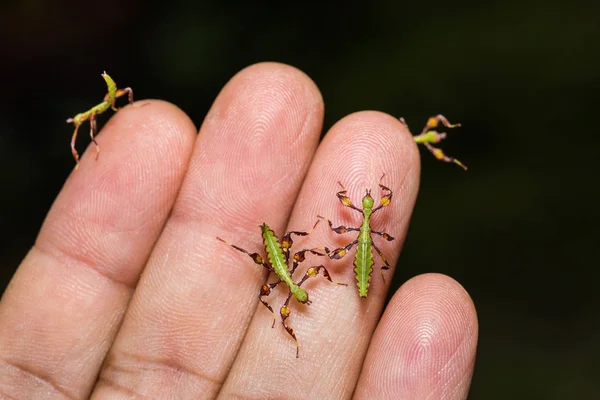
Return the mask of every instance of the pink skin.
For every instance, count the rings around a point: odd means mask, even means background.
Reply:
[[[355,221],[334,195],[337,180],[343,180],[352,198],[357,198],[385,172],[387,184],[397,195],[385,212],[372,219],[378,230],[393,233],[397,240],[380,246],[393,266],[399,255],[419,186],[418,150],[406,127],[391,116],[375,112],[355,113],[338,122],[319,145],[324,104],[316,85],[299,70],[281,64],[263,63],[242,70],[222,89],[197,135],[195,127],[182,111],[163,101],[146,101],[146,108],[123,107],[106,125],[98,137],[104,156],[96,163],[94,150],[84,152],[79,170],[69,177],[48,215],[34,246],[24,259],[0,303],[0,398],[116,398],[141,395],[153,398],[230,398],[240,394],[252,398],[301,396],[310,398],[376,398],[377,393],[387,398],[465,398],[472,373],[477,337],[477,318],[470,298],[457,283],[442,275],[426,275],[415,278],[400,288],[380,319],[388,285],[374,278],[366,301],[358,298],[354,289],[314,281],[307,284],[313,304],[309,307],[294,303],[290,319],[301,343],[300,359],[295,358],[295,345],[283,329],[271,329],[273,315],[258,303],[257,292],[266,279],[265,270],[214,238],[220,236],[247,249],[260,249],[259,224],[266,221],[277,233],[305,226],[321,213],[343,224]],[[325,263],[334,280],[353,284],[352,259],[335,261],[310,256],[300,268],[299,276],[309,265]],[[298,248],[345,241],[322,226],[307,239],[295,240]],[[271,305],[282,305],[286,294],[275,289],[270,296]]]

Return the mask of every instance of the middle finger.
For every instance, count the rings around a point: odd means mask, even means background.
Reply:
[[[372,233],[374,243],[388,260],[393,268],[385,272],[385,285],[380,272],[382,261],[376,250],[372,250],[374,264],[367,298],[359,298],[354,272],[353,258],[356,252],[356,246],[341,259],[336,262],[325,257],[309,256],[294,275],[294,281],[300,280],[308,267],[322,264],[328,268],[333,280],[347,283],[348,287],[332,285],[319,275],[302,286],[306,289],[312,302],[309,307],[292,299],[289,306],[291,311],[286,323],[294,329],[300,344],[300,356],[296,359],[294,342],[278,322],[275,330],[271,329],[272,315],[261,306],[255,315],[243,345],[221,393],[222,398],[242,398],[252,394],[252,398],[347,398],[352,394],[375,326],[380,316],[395,262],[404,238],[418,189],[419,175],[418,151],[412,137],[404,125],[394,118],[378,112],[361,112],[346,117],[331,128],[318,149],[291,216],[289,227],[299,230],[312,223],[318,214],[331,219],[334,226],[359,227],[362,221],[360,213],[341,204],[335,194],[341,190],[336,181],[341,181],[348,190],[347,195],[357,208],[362,208],[361,200],[365,194],[365,188],[370,188],[376,208],[385,192],[376,185],[383,172],[387,173],[381,183],[395,192],[389,205],[374,213],[371,222],[372,229],[389,233],[395,240],[389,241]],[[343,247],[357,238],[359,232],[353,231],[340,235],[331,231],[327,223],[322,223],[311,236],[291,250],[325,245],[330,248]],[[269,298],[275,312],[284,303],[287,289],[281,285]]]
[[[257,289],[264,280],[265,271],[258,266],[241,263],[234,249],[217,240],[218,236],[250,250],[260,237],[259,224],[267,219],[275,230],[284,226],[319,138],[323,109],[320,93],[310,79],[295,69],[278,64],[260,64],[243,70],[227,84],[214,103],[200,131],[190,166],[171,216],[143,274],[120,332],[102,371],[96,394],[106,397],[132,392],[155,398],[167,398],[178,392],[183,397],[198,398],[199,392],[208,399],[217,393],[246,331],[246,326],[255,310]]]

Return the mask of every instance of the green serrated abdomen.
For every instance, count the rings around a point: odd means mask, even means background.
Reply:
[[[354,270],[360,297],[367,297],[367,295],[374,263],[372,251],[372,246],[370,234],[370,228],[362,226],[358,240],[359,240],[354,261]]]
[[[261,227],[264,245],[270,264],[277,276],[289,286],[294,286],[287,264],[286,264],[282,249],[278,239],[270,228],[264,223]]]

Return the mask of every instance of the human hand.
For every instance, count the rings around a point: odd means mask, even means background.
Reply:
[[[310,307],[292,301],[289,322],[299,338],[300,358],[295,358],[295,344],[279,323],[271,330],[273,316],[256,300],[267,271],[220,241],[217,235],[250,251],[262,252],[259,224],[266,221],[280,237],[288,230],[309,230],[319,213],[341,224],[355,225],[360,216],[341,206],[335,195],[338,179],[349,189],[348,195],[357,203],[369,186],[377,202],[377,179],[386,172],[385,184],[394,190],[393,203],[373,216],[373,225],[397,238],[378,245],[393,266],[397,260],[417,194],[420,172],[418,150],[406,127],[393,117],[377,112],[354,113],[337,123],[319,145],[323,115],[323,99],[313,82],[301,72],[284,65],[268,63],[251,66],[234,77],[220,93],[197,135],[194,125],[182,111],[163,101],[144,101],[145,107],[121,109],[97,136],[102,153],[96,163],[94,149],[85,153],[79,169],[72,173],[52,207],[34,245],[21,264],[0,302],[0,397],[19,398],[235,398],[330,398],[407,399],[434,398],[461,399],[467,396],[474,363],[478,330],[476,314],[467,292],[451,278],[436,274],[421,275],[408,281],[395,294],[380,318],[394,267],[382,282],[377,258],[367,300],[358,298],[350,255],[338,261],[309,255],[299,270],[324,263],[334,279],[350,286],[336,286],[319,277],[304,285],[312,298]],[[295,239],[295,248],[345,245],[348,241],[322,224],[309,237]],[[282,284],[268,298],[276,313],[287,294]]]

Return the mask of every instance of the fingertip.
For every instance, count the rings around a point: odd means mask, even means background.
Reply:
[[[141,100],[120,109],[109,119],[95,137],[99,144],[100,155],[97,161],[95,157],[89,157],[87,149],[79,161],[83,166],[80,173],[75,176],[99,173],[104,173],[106,169],[118,168],[124,170],[141,163],[145,164],[152,163],[156,165],[174,161],[177,165],[182,160],[188,160],[197,130],[189,117],[178,107],[168,102],[160,100]]]
[[[367,172],[376,179],[369,179],[367,186],[371,185],[384,174],[387,182],[402,182],[406,191],[407,184],[415,196],[418,188],[420,165],[419,153],[412,136],[406,125],[401,123],[399,119],[385,113],[377,111],[360,111],[349,115],[336,123],[331,129],[324,140],[323,144],[337,149],[335,157],[340,159],[341,169],[345,170],[344,185],[349,188],[354,180],[363,180]],[[362,182],[357,187],[365,186]]]
[[[192,212],[198,219],[204,214],[217,228],[230,230],[232,226],[242,226],[250,232],[255,232],[257,222],[264,222],[267,216],[272,228],[279,232],[290,210],[319,141],[322,126],[324,105],[321,94],[314,82],[302,71],[284,64],[265,62],[246,67],[230,79],[217,97],[202,125],[192,159],[190,171],[178,200],[180,207],[175,212]],[[197,206],[199,195],[210,201],[219,201],[221,205],[220,213],[215,217],[213,206],[200,211]]]
[[[321,92],[315,82],[303,71],[295,67],[286,64],[275,62],[261,62],[249,66],[241,70],[234,78],[247,78],[252,79],[267,76],[271,79],[292,82],[303,87],[303,101],[323,108],[323,100]]]
[[[414,278],[403,285],[392,298],[373,337],[357,390],[361,394],[381,393],[386,398],[420,398],[426,396],[437,398],[466,398],[473,370],[477,343],[478,325],[474,304],[465,289],[453,279],[441,274],[426,274]]]
[[[320,132],[324,111],[324,102],[320,91],[314,81],[302,71],[296,68],[285,64],[273,62],[262,62],[245,67],[232,77],[219,94],[209,113],[205,122],[209,124],[222,122],[235,113],[241,108],[247,119],[257,118],[263,120],[274,114],[285,115],[293,121],[299,118],[305,119],[304,125],[311,127],[316,124],[316,128],[305,130]]]
[[[164,133],[168,134],[173,132],[182,133],[193,138],[197,132],[197,128],[189,117],[181,108],[170,102],[158,99],[144,99],[135,101],[133,104],[125,106],[111,118],[110,123],[128,126],[134,126],[140,128],[137,133],[145,133],[144,129],[153,128],[158,124],[163,124],[167,123],[171,128]],[[178,130],[174,130],[175,126]]]

